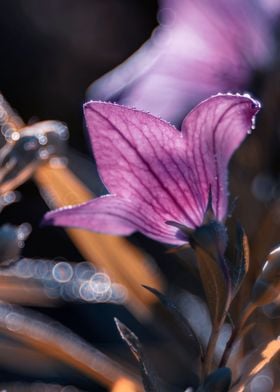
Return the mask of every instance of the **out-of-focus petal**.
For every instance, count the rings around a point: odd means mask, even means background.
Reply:
[[[160,2],[159,20],[161,24],[153,33],[150,39],[134,54],[125,62],[115,69],[92,84],[88,91],[88,98],[114,101],[126,105],[149,111],[175,124],[179,124],[190,108],[201,100],[217,92],[228,91],[236,92],[248,85],[254,70],[264,67],[270,60],[274,52],[274,47],[271,18],[262,9],[258,3],[250,0],[165,0]]]
[[[112,195],[106,195],[77,206],[63,208],[47,213],[44,219],[44,223],[62,226],[82,228],[105,234],[125,235],[129,235],[136,231],[140,231],[147,236],[159,241],[174,244],[183,244],[182,240],[176,239],[176,233],[177,229],[167,225],[161,221],[155,212],[148,215],[145,210],[137,209],[134,204],[127,200],[123,200],[116,196]]]
[[[232,155],[242,142],[250,130],[254,125],[254,119],[256,114],[260,108],[260,104],[247,96],[229,95],[218,95],[210,98],[204,101],[193,109],[185,119],[182,125],[182,131],[186,145],[187,160],[190,162],[194,177],[203,201],[204,208],[206,208],[209,194],[209,187],[211,187],[214,213],[218,220],[223,220],[227,212],[227,201],[228,197],[227,184],[227,169],[229,161]]]
[[[279,0],[259,0],[259,2],[261,6],[264,10],[272,19],[276,19],[279,18],[280,14],[280,4]]]

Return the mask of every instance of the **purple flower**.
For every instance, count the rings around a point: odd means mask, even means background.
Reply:
[[[88,91],[88,98],[96,100],[115,101],[122,104],[136,107],[160,116],[174,124],[180,124],[190,107],[209,96],[218,92],[223,92],[227,91],[236,92],[246,87],[251,79],[253,70],[264,67],[270,60],[273,53],[272,22],[270,17],[255,0],[161,0],[159,15],[160,26],[156,29],[150,39],[133,55],[125,62],[114,70],[92,84]],[[262,0],[263,4],[269,0]]]
[[[100,176],[110,194],[93,200],[79,206],[65,208],[46,214],[45,222],[57,225],[80,227],[103,233],[126,235],[139,231],[149,237],[166,243],[179,245],[188,241],[177,227],[195,228],[202,224],[208,201],[209,190],[211,189],[213,210],[217,220],[222,221],[227,215],[227,167],[230,157],[243,140],[253,123],[254,118],[260,107],[259,103],[247,96],[235,95],[218,95],[205,100],[193,109],[184,120],[181,132],[168,123],[150,114],[111,103],[89,102],[84,107],[87,125]],[[168,221],[176,222],[178,227],[169,226]]]
[[[272,19],[276,19],[279,18],[280,7],[280,3],[279,0],[259,0],[259,2],[261,6],[264,10]]]

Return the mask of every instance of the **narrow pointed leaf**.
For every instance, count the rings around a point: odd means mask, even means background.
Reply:
[[[190,345],[190,337],[196,349],[200,353],[200,357],[203,358],[204,356],[204,350],[200,341],[198,337],[186,318],[182,316],[175,304],[171,299],[157,290],[148,286],[144,285],[142,286],[152,293],[158,298],[160,302],[164,307],[174,318],[177,324],[180,328],[186,337]]]
[[[194,230],[190,237],[190,243],[195,252],[201,278],[208,304],[213,325],[216,326],[220,324],[220,322],[225,316],[228,307],[231,294],[231,285],[228,268],[224,258],[224,254],[227,244],[227,234],[224,226],[218,222],[212,221]]]
[[[225,279],[225,277],[220,267],[215,260],[200,247],[197,247],[195,251],[200,274],[208,304],[211,317],[213,325],[218,325],[225,315],[226,310],[228,305],[229,297],[229,288]]]
[[[154,374],[154,372],[151,367],[144,355],[142,350],[142,346],[137,336],[125,325],[117,319],[115,317],[115,322],[121,337],[126,343],[139,364],[142,377],[143,384],[146,392],[160,392],[159,383]]]
[[[240,225],[237,225],[236,232],[236,255],[234,260],[228,260],[227,264],[229,268],[233,290],[233,297],[237,293],[249,268],[249,250],[248,239],[244,230]]]

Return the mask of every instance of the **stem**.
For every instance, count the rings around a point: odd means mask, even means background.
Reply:
[[[217,322],[214,321],[211,333],[207,347],[205,355],[205,359],[203,365],[203,376],[204,378],[211,372],[212,368],[213,359],[215,352],[216,344],[222,327],[225,321],[229,308],[231,302],[230,297],[231,288],[230,283],[229,284],[230,280],[229,274],[227,269],[224,270],[226,278],[227,276],[228,288],[228,295],[225,307],[224,312],[220,320]]]
[[[207,347],[205,355],[205,360],[203,366],[203,376],[204,378],[209,374],[211,370],[212,362],[216,345],[222,323],[218,323],[220,324],[217,326],[213,326],[212,330]]]
[[[220,362],[219,367],[224,367],[226,364],[228,360],[232,350],[233,346],[243,327],[246,322],[256,308],[256,304],[249,303],[245,308],[241,315],[240,319],[238,323],[234,329],[233,328],[231,336],[229,339],[227,343],[222,357]]]

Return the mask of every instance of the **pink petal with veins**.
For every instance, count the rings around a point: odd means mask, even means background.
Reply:
[[[194,173],[195,183],[198,184],[199,190],[202,200],[202,209],[204,212],[207,205],[209,192],[209,187],[211,187],[214,212],[218,220],[222,220],[226,217],[228,193],[227,186],[227,169],[229,161],[232,155],[242,142],[250,130],[254,125],[254,117],[261,107],[259,103],[246,96],[229,95],[218,95],[204,101],[195,107],[184,120],[182,126],[182,131],[185,141],[187,161],[192,162],[192,166]]]
[[[140,231],[147,236],[161,242],[177,245],[183,244],[185,241],[176,238],[177,229],[167,225],[163,222],[159,220],[157,214],[152,211],[149,215],[142,211],[136,208],[134,204],[127,200],[123,200],[117,196],[111,195],[106,195],[77,206],[62,208],[52,212],[47,213],[44,219],[45,223],[61,226],[74,227],[82,228],[101,233],[116,235],[129,235],[136,231]]]
[[[173,244],[180,244],[185,241],[175,227],[167,225],[166,221],[173,221],[193,229],[202,224],[207,204],[210,187],[212,192],[214,212],[218,220],[223,220],[227,212],[227,167],[230,157],[245,137],[259,108],[259,104],[248,96],[232,95],[219,95],[210,98],[199,105],[185,118],[181,132],[166,122],[147,113],[110,103],[90,102],[85,105],[85,115],[93,150],[100,176],[111,195],[94,200],[81,206],[55,211],[46,215],[46,220],[58,225],[81,227],[104,233],[127,235],[137,230],[154,239]]]

